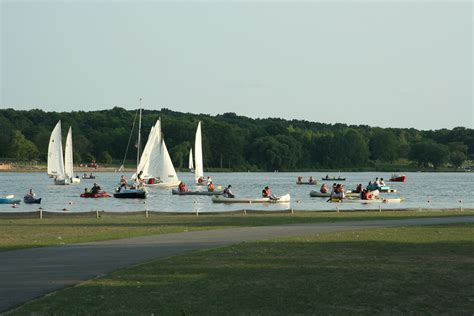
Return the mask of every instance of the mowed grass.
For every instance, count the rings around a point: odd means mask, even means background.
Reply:
[[[454,224],[412,227],[371,229],[339,233],[332,233],[248,243],[216,249],[196,252],[151,262],[119,271],[28,303],[13,311],[10,315],[281,315],[304,314],[461,314],[471,315],[474,309],[474,279],[473,224]]]
[[[317,212],[297,212],[293,214],[260,214],[202,215],[198,216],[190,215],[162,215],[150,214],[149,219],[139,215],[105,215],[98,219],[94,218],[74,217],[31,219],[0,219],[0,251],[46,246],[58,246],[74,243],[160,234],[249,226],[257,226],[299,223],[312,223],[357,220],[413,218],[429,217],[474,215],[473,211],[392,211],[388,212],[357,212],[339,213]]]

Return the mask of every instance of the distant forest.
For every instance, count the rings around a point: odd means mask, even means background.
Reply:
[[[214,116],[203,114],[180,113],[167,109],[158,110],[143,110],[142,123],[142,147],[146,142],[151,126],[161,117],[163,134],[175,167],[182,169],[187,169],[189,150],[194,144],[195,133],[198,121],[202,121],[204,168],[221,168],[234,171],[261,170],[273,171],[341,169],[348,170],[368,170],[382,166],[410,166],[423,168],[460,167],[474,156],[474,130],[463,127],[424,131],[411,128],[382,128],[363,125],[330,124],[296,120],[287,120],[278,118],[254,119],[230,113]],[[75,163],[88,163],[95,159],[98,163],[118,165],[124,156],[136,112],[116,107],[110,110],[65,112],[47,112],[37,109],[26,111],[7,109],[0,110],[0,159],[46,161],[50,134],[58,120],[62,120],[62,131],[64,139],[70,125],[73,129]],[[136,125],[127,158],[129,164],[136,160],[135,144],[137,137]]]

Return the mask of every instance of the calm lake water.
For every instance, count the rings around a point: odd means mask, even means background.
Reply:
[[[117,173],[96,173],[96,180],[82,180],[80,184],[65,186],[54,185],[52,180],[44,173],[0,173],[0,196],[13,194],[21,200],[30,187],[34,190],[38,196],[43,198],[41,206],[45,211],[63,212],[64,207],[70,212],[79,212],[100,210],[120,212],[142,211],[146,209],[153,211],[168,212],[211,212],[249,209],[273,211],[292,208],[296,210],[333,210],[337,208],[344,209],[378,209],[379,204],[366,205],[359,203],[327,203],[325,198],[311,198],[308,193],[312,190],[319,190],[320,184],[316,186],[295,184],[298,175],[302,175],[306,181],[310,175],[319,180],[327,173],[216,173],[210,174],[215,184],[224,186],[231,184],[237,197],[259,198],[264,185],[269,185],[275,195],[291,194],[291,203],[258,205],[238,204],[214,204],[209,196],[176,196],[171,194],[171,189],[147,188],[149,197],[145,200],[121,199],[112,198],[86,199],[78,197],[86,187],[90,188],[94,181],[107,191],[112,194],[121,174]],[[394,193],[383,193],[382,197],[404,197],[403,203],[381,204],[382,208],[450,208],[458,208],[462,205],[466,208],[474,208],[474,173],[407,173],[407,183],[386,182],[390,187],[398,191]],[[354,189],[358,183],[366,184],[377,177],[390,178],[390,174],[381,172],[343,172],[340,177],[346,177],[346,189]],[[22,203],[13,209],[10,205],[0,204],[0,212],[25,212],[37,210],[39,205],[30,205]],[[193,189],[194,174],[188,173],[178,173],[178,178]],[[128,179],[132,174],[125,174]],[[328,181],[329,186],[333,182]]]

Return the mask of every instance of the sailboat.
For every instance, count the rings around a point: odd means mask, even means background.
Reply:
[[[59,120],[52,132],[50,137],[48,149],[48,154],[47,171],[48,175],[54,177],[54,184],[59,185],[68,185],[70,182],[68,178],[65,173],[65,167],[63,159],[63,155],[61,129],[61,121]]]
[[[193,152],[191,147],[189,155],[189,169],[191,173],[194,173],[194,169],[193,156]]]
[[[72,127],[70,127],[67,136],[66,140],[65,153],[65,173],[66,177],[70,180],[70,183],[80,183],[81,181],[79,177],[74,177],[73,164],[73,152],[72,131]]]
[[[174,187],[178,186],[180,182],[178,178],[174,167],[161,132],[161,119],[159,119],[151,130],[137,169],[137,172],[142,172],[141,178],[144,180],[144,186],[169,187]],[[137,177],[136,173],[132,178],[132,179]]]
[[[116,198],[138,198],[142,199],[146,198],[146,192],[144,188],[140,188],[140,183],[138,188],[128,188],[125,186],[117,188],[115,193],[112,195]],[[140,149],[141,127],[141,117],[142,111],[141,104],[142,98],[140,98],[139,121],[138,133],[137,148],[137,173],[140,165],[139,161],[140,155]],[[126,155],[125,153],[124,162],[125,162]],[[132,128],[131,134],[133,131],[133,126]],[[128,145],[126,150],[128,151]],[[135,120],[133,125],[135,125]]]
[[[202,146],[201,126],[201,122],[199,121],[195,137],[195,180],[197,185],[205,185],[204,177],[203,172],[203,167]]]

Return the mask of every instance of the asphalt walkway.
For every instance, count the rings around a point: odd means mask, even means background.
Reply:
[[[30,300],[60,289],[72,286],[84,281],[112,271],[153,259],[182,254],[188,251],[206,249],[235,244],[241,242],[328,232],[335,232],[371,228],[401,226],[440,224],[468,222],[474,224],[474,215],[465,217],[454,217],[390,220],[380,220],[309,224],[296,224],[276,226],[251,227],[157,235],[86,243],[55,247],[34,248],[0,252],[0,312],[11,309]]]

